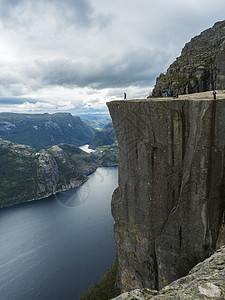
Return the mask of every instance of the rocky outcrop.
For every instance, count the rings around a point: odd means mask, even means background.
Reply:
[[[225,243],[224,227],[225,189],[225,100],[150,100],[115,101],[108,103],[110,112],[116,132],[119,148],[119,187],[114,193],[112,201],[112,212],[115,222],[114,227],[116,251],[119,263],[118,282],[122,292],[129,291],[135,288],[149,288],[158,290],[175,280],[187,274],[191,268],[211,255],[217,247]]]
[[[166,73],[167,74],[161,74],[156,80],[156,84],[153,92],[156,96],[160,96],[160,92],[178,89],[180,94],[184,94],[207,91],[215,89],[225,89],[225,21],[217,23],[211,28],[204,31],[199,35],[191,39],[189,43],[186,44],[182,51],[181,56],[177,58],[175,62],[171,64]]]
[[[95,171],[98,166],[107,166],[116,165],[118,152],[115,146],[101,152],[89,154],[72,145],[64,144],[56,145],[47,150],[42,150],[38,152],[29,146],[17,144],[0,139],[0,207],[2,207],[36,199],[40,199],[70,188],[74,188],[87,180],[87,175]]]
[[[147,289],[137,289],[133,291],[125,293],[113,299],[114,300],[165,300],[174,299],[172,300],[180,299],[184,300],[197,299],[225,299],[225,245],[214,254],[212,256],[196,266],[191,270],[187,276],[181,278],[176,281],[165,287],[159,292]]]
[[[88,159],[89,155],[85,153],[75,146],[71,146],[74,160],[69,157],[68,152],[64,150],[65,145],[54,146],[48,150],[42,150],[38,152],[29,146],[17,144],[0,139],[0,153],[1,157],[0,166],[0,207],[11,205],[35,199],[38,199],[46,197],[60,191],[74,187],[82,183],[86,178],[86,168],[89,172],[96,169],[98,164],[97,160],[92,163],[87,163],[84,161]],[[75,164],[78,159],[80,161],[80,165]],[[84,169],[82,168],[83,164],[86,165]],[[75,158],[77,154],[80,158]],[[68,160],[64,160],[66,156]]]

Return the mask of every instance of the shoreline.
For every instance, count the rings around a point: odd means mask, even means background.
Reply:
[[[52,196],[56,195],[57,193],[64,192],[68,191],[68,190],[76,188],[82,186],[85,182],[89,180],[89,178],[88,176],[94,173],[98,168],[105,167],[105,168],[110,167],[118,167],[118,164],[114,165],[106,166],[100,166],[96,167],[96,169],[89,173],[85,175],[86,177],[86,178],[76,185],[73,186],[69,185],[68,184],[68,188],[60,189],[53,193],[49,193],[44,196],[39,198],[35,198],[27,200],[20,202],[16,202],[8,205],[0,206],[0,210],[6,208],[7,208],[18,205],[23,204],[29,202],[37,201],[42,200],[43,200]]]

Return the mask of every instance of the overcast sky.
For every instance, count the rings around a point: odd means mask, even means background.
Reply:
[[[167,68],[181,52],[184,45],[193,37],[211,26],[216,22],[225,19],[225,0],[219,0],[109,0],[0,0],[0,111],[36,113],[45,112],[61,112],[66,111],[75,114],[83,112],[107,112],[105,102],[115,99],[122,99],[125,91],[128,98],[146,98],[155,83],[155,79],[161,72],[165,72]]]

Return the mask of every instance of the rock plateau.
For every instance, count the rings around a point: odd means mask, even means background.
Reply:
[[[147,288],[159,290],[178,278],[186,275],[197,264],[214,253],[216,249],[225,243],[224,219],[225,195],[225,98],[217,100],[205,99],[204,94],[202,99],[197,95],[192,95],[192,99],[176,100],[151,99],[123,101],[111,101],[108,105],[116,133],[119,147],[119,186],[114,193],[112,201],[112,212],[115,222],[114,227],[116,251],[119,263],[118,276],[118,283],[122,293],[137,288]]]

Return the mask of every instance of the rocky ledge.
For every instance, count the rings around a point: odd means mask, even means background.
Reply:
[[[204,299],[225,299],[225,246],[223,246],[218,250],[209,258],[205,260],[197,265],[191,270],[187,276],[183,277],[168,285],[158,292],[158,291],[146,289],[137,289],[114,298],[114,300],[159,300],[163,299],[167,300],[171,299],[175,300]]]

